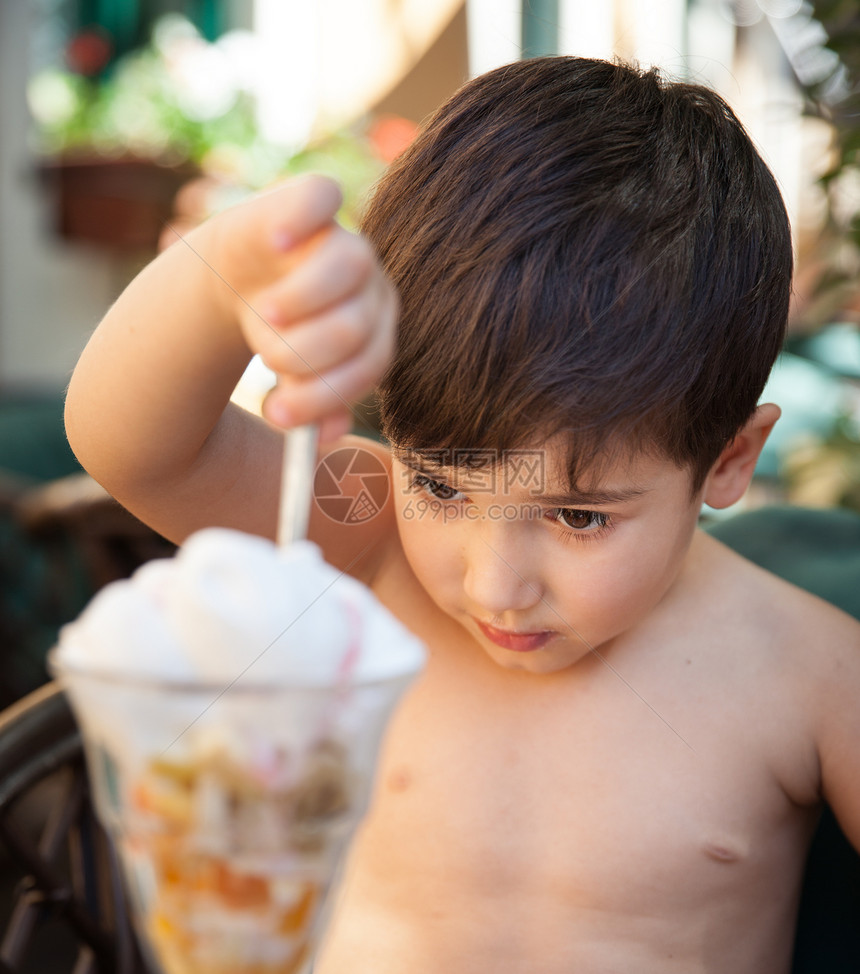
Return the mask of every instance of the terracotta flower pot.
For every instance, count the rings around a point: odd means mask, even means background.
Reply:
[[[167,220],[171,217],[174,196],[182,185],[198,173],[193,166],[163,166],[151,160],[123,156],[116,159],[69,157],[46,163],[40,167],[40,176],[56,198],[56,230],[62,238],[91,244],[122,252],[156,251],[159,237]]]

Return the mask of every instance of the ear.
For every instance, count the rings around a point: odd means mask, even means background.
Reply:
[[[763,404],[758,407],[750,419],[723,451],[707,476],[703,490],[703,501],[717,510],[728,507],[740,499],[748,487],[761,451],[773,427],[781,414],[779,407],[773,404]]]

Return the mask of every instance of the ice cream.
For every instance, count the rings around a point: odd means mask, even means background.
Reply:
[[[288,974],[299,969],[311,946],[313,924],[344,845],[365,806],[384,725],[399,696],[423,664],[424,648],[362,585],[326,564],[315,546],[304,541],[282,549],[262,539],[223,529],[209,529],[191,537],[174,558],[149,563],[128,580],[112,584],[97,595],[78,620],[64,628],[51,662],[67,688],[82,728],[98,811],[118,844],[141,926],[166,974]]]
[[[104,672],[179,681],[231,681],[238,678],[263,685],[270,680],[314,686],[330,686],[349,666],[351,679],[363,682],[417,672],[424,652],[416,638],[380,605],[368,588],[324,562],[318,548],[306,540],[281,549],[265,539],[225,529],[211,528],[193,535],[172,559],[155,560],[140,568],[131,579],[113,583],[99,592],[77,621],[63,628],[58,657],[69,665]]]

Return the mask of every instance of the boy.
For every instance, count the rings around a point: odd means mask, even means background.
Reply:
[[[254,350],[281,376],[265,410],[276,427],[320,421],[326,457],[359,444],[391,471],[391,495],[377,515],[346,524],[315,506],[310,532],[331,562],[361,579],[429,645],[430,662],[391,725],[373,805],[351,851],[317,974],[716,972],[787,972],[804,856],[822,796],[830,802],[850,838],[860,843],[860,627],[835,609],[757,569],[696,529],[700,504],[726,507],[742,496],[778,408],[756,404],[782,340],[792,272],[789,228],[775,183],[730,111],[714,94],[624,66],[570,57],[511,64],[465,85],[383,179],[368,209],[362,240],[336,227],[337,191],[317,177],[294,183],[219,216],[167,250],[131,284],[95,333],[70,384],[66,421],[72,445],[93,474],[138,515],[175,540],[213,522],[274,536],[282,440],[279,431],[228,405],[228,396]],[[343,438],[346,409],[387,367],[379,389],[383,425],[393,449]],[[390,364],[397,298],[400,302],[398,348]]]

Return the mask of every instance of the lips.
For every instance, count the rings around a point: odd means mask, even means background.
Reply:
[[[557,632],[553,630],[547,630],[535,632],[514,632],[497,628],[475,619],[478,627],[485,637],[500,647],[517,652],[530,652],[540,649],[556,636]]]

